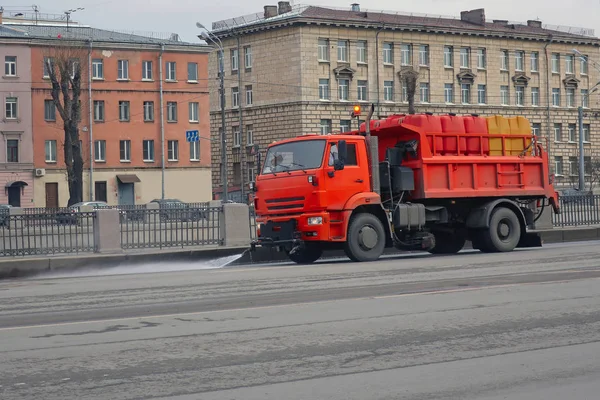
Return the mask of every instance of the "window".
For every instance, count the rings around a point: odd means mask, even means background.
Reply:
[[[126,122],[130,120],[130,102],[128,101],[119,101],[119,120],[123,122]]]
[[[153,80],[153,62],[151,61],[143,61],[142,66],[143,70],[142,71],[142,79],[145,80]]]
[[[319,96],[320,100],[329,100],[329,79],[319,79]]]
[[[320,124],[320,133],[324,135],[324,134],[328,134],[331,133],[331,120],[329,119],[321,119]]]
[[[443,57],[444,67],[453,67],[453,48],[450,46],[444,46],[444,53]]]
[[[562,141],[562,124],[558,123],[555,123],[554,126],[554,139],[557,143],[558,142]]]
[[[587,56],[584,56],[580,57],[580,73],[583,75],[587,75],[588,73],[588,60]]]
[[[246,128],[246,133],[247,139],[246,143],[247,145],[251,145],[254,144],[253,129],[253,125],[247,125]]]
[[[238,87],[234,87],[233,89],[232,87],[232,107],[238,107],[239,105],[239,89]]]
[[[569,142],[575,142],[577,141],[576,128],[576,124],[568,124],[568,138]]]
[[[583,138],[584,142],[591,142],[591,138],[590,133],[591,133],[590,128],[590,124],[583,124]]]
[[[349,80],[347,79],[340,79],[338,83],[338,92],[339,100],[343,101],[347,101],[349,98]]]
[[[578,167],[578,158],[576,157],[571,156],[570,158],[569,156],[569,173],[571,176],[575,176],[577,175]]]
[[[357,160],[356,149],[356,145],[354,144],[348,144],[347,147],[347,158],[345,164],[345,165],[350,166],[354,166],[358,165]],[[331,145],[330,149],[330,153],[337,153],[337,143],[336,145],[335,143]],[[330,155],[328,163],[329,167],[334,165],[334,157]]]
[[[92,62],[92,78],[95,79],[104,79],[103,66],[103,60],[101,59],[93,59]]]
[[[101,122],[105,120],[104,109],[105,104],[104,101],[100,100],[94,100],[93,103],[94,109],[93,113],[94,121],[99,122]]]
[[[524,86],[516,86],[515,89],[515,96],[516,94],[515,101],[517,106],[524,106],[525,88]]]
[[[246,105],[248,106],[253,104],[253,90],[252,85],[248,85],[245,87],[246,93]]]
[[[199,122],[199,103],[197,102],[190,102],[188,107],[189,109],[189,122],[195,123]]]
[[[540,137],[541,131],[541,124],[539,123],[532,123],[532,134],[537,137]]]
[[[17,74],[17,57],[15,56],[6,56],[5,59],[5,75],[8,76],[16,76]]]
[[[591,157],[589,156],[584,156],[584,174],[587,176],[589,176],[591,172],[592,165],[591,164]]]
[[[460,51],[460,67],[463,68],[469,68],[470,66],[470,49],[468,48],[461,48]]]
[[[200,161],[200,143],[198,142],[190,142],[190,161]]]
[[[486,49],[482,48],[477,50],[477,68],[480,69],[486,69],[487,65],[486,54]]]
[[[248,179],[249,182],[253,182],[255,179],[255,170],[254,163],[248,163],[247,169]]]
[[[5,107],[5,118],[8,119],[17,119],[18,117],[18,99],[15,97],[8,97],[6,98]]]
[[[123,162],[130,162],[131,160],[131,141],[129,140],[120,140],[119,149],[120,147],[120,161]]]
[[[169,81],[176,81],[176,63],[174,62],[167,62],[166,65],[166,80]]]
[[[7,162],[10,163],[18,163],[19,161],[19,140],[15,139],[9,139],[6,141],[7,147]]]
[[[461,84],[461,100],[462,104],[470,104],[471,102],[471,85],[469,84]]]
[[[57,141],[55,140],[46,140],[45,143],[45,161],[48,163],[56,163],[57,161]]]
[[[401,65],[407,66],[412,64],[411,50],[411,46],[408,44],[403,44],[400,46],[401,54]]]
[[[50,73],[49,70],[48,64],[50,64],[50,66],[53,70],[54,68],[54,58],[50,57],[44,57],[44,59],[43,64],[44,62],[43,69],[43,78],[49,78]]]
[[[167,121],[170,122],[176,122],[178,119],[178,106],[177,102],[167,102]]]
[[[532,87],[531,90],[531,102],[532,106],[539,106],[540,102],[540,92],[538,87]]]
[[[118,60],[118,80],[128,80],[129,78],[129,74],[128,72],[129,68],[129,64],[128,60]]]
[[[144,121],[146,122],[150,122],[154,121],[154,102],[152,101],[145,101],[143,102],[144,116]]]
[[[80,65],[79,60],[75,59],[71,59],[73,60],[69,60],[71,72],[71,78],[74,78],[77,72],[80,68]]]
[[[241,138],[239,126],[232,126],[233,136],[233,145],[234,147],[238,147],[241,146]]]
[[[552,105],[555,107],[560,107],[560,88],[553,88],[552,91]]]
[[[56,121],[56,108],[53,100],[45,100],[44,103],[44,107],[45,113],[44,117],[46,121]]]
[[[348,41],[343,40],[339,40],[337,46],[338,61],[344,62],[348,62]]]
[[[555,156],[555,174],[558,175],[563,175],[564,171],[563,158],[562,156]]]
[[[420,45],[419,50],[419,65],[422,66],[429,66],[429,46],[427,45]]]
[[[407,101],[408,103],[408,89],[407,82],[404,80],[402,80],[401,85],[401,101],[406,103]]]
[[[179,156],[179,146],[178,148],[179,141],[177,140],[169,140],[167,144],[168,144],[168,161],[177,161]]]
[[[556,53],[553,53],[552,56],[551,60],[551,64],[552,72],[555,73],[559,73],[560,71],[560,54]]]
[[[365,41],[358,41],[357,44],[357,63],[366,63],[367,61],[367,42]]]
[[[487,94],[486,85],[480,84],[478,86],[478,103],[481,104],[486,104],[487,100]]]
[[[393,43],[384,43],[383,48],[383,63],[386,64],[393,64]]]
[[[450,84],[446,83],[444,89],[444,98],[446,103],[452,103],[454,102],[453,85],[454,84]]]
[[[507,86],[501,86],[500,92],[501,98],[501,105],[508,105],[509,103],[509,87]]]
[[[523,51],[516,51],[515,54],[515,70],[518,71],[523,71],[524,69],[524,61],[525,55]]]
[[[233,49],[232,51],[231,49],[231,70],[233,71],[237,71],[239,67],[239,54],[237,49]]]
[[[340,120],[340,132],[347,132],[351,131],[351,120]]]
[[[565,60],[565,72],[568,74],[574,74],[574,56],[572,55],[566,55]]]
[[[359,80],[357,83],[357,97],[358,101],[368,101],[368,82],[365,80]]]
[[[103,162],[106,161],[106,141],[104,140],[98,140],[94,142],[95,161],[99,162]]]
[[[581,103],[583,108],[588,108],[589,106],[589,94],[587,89],[582,89],[581,92]]]
[[[421,83],[420,84],[420,101],[423,103],[429,103],[429,83],[423,82]]]
[[[393,81],[384,81],[384,101],[393,101]]]
[[[143,140],[143,161],[148,162],[153,162],[154,160],[154,140]]]
[[[187,66],[188,74],[188,82],[197,82],[198,80],[198,64],[193,62],[188,62],[188,68]]]
[[[244,47],[244,48],[245,68],[248,69],[252,68],[252,51],[251,46]]]
[[[500,54],[501,60],[500,59],[501,63],[500,69],[503,70],[508,70],[509,62],[509,54],[507,50],[501,50],[501,56]]]
[[[329,61],[329,49],[328,40],[326,39],[319,39],[318,42],[318,60],[321,61]]]
[[[575,89],[573,88],[567,88],[566,91],[566,106],[569,107],[574,107],[575,105]]]
[[[531,71],[534,72],[538,72],[539,70],[539,53],[537,52],[532,52],[530,62],[531,60]]]

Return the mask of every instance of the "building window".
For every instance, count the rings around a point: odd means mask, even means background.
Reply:
[[[340,132],[347,132],[351,131],[351,120],[340,120]]]
[[[53,100],[44,100],[44,110],[45,114],[44,116],[46,121],[56,121],[56,108]]]
[[[525,88],[524,86],[516,86],[515,88],[515,92],[516,98],[515,96],[516,105],[519,106],[524,106]]]
[[[145,80],[153,80],[153,62],[151,61],[143,61],[142,66],[142,79]]]
[[[179,155],[179,150],[178,146],[179,142],[178,140],[169,140],[168,143],[168,161],[178,161]]]
[[[45,143],[45,161],[48,163],[56,163],[57,161],[57,141],[55,140],[46,140]]]
[[[18,99],[15,97],[8,97],[6,98],[5,107],[5,118],[8,119],[17,119],[18,117]]]
[[[481,104],[486,104],[487,100],[487,94],[486,85],[480,84],[478,86],[478,103]]]
[[[320,100],[329,100],[329,79],[319,79],[319,96]]]
[[[358,41],[357,44],[357,63],[367,63],[367,42],[365,41]]]
[[[506,50],[501,50],[501,56],[500,54],[501,60],[500,59],[501,63],[500,69],[503,70],[508,70],[509,64],[509,52]]]
[[[401,56],[401,65],[406,66],[412,65],[412,63],[411,46],[408,44],[403,44],[400,46]]]
[[[470,104],[471,102],[471,85],[469,84],[461,84],[461,100],[462,104]]]
[[[444,67],[453,67],[453,47],[449,46],[444,46],[444,53],[443,57]]]
[[[198,82],[198,64],[193,62],[188,62],[188,82]]]
[[[145,101],[143,102],[144,114],[144,121],[146,122],[150,122],[154,121],[154,102],[152,101]]]
[[[569,89],[566,89],[566,106],[569,107],[574,107],[575,105],[575,89],[571,88],[567,88]]]
[[[253,163],[248,163],[247,169],[248,179],[249,182],[253,182],[255,179],[255,168]]]
[[[198,123],[199,121],[199,103],[197,102],[190,102],[188,107],[189,109],[189,122],[194,123]]]
[[[177,102],[167,102],[167,121],[170,122],[177,122],[178,118],[178,106]]]
[[[244,47],[245,67],[247,69],[253,68],[252,67],[252,50],[251,46],[246,46],[248,47]]]
[[[7,145],[7,162],[10,163],[18,163],[19,161],[19,140],[14,139],[10,139],[6,141]]]
[[[338,83],[338,92],[339,100],[344,101],[350,100],[349,99],[349,80],[347,79],[340,79]]]
[[[588,73],[588,60],[587,56],[584,56],[580,57],[580,73],[583,75],[587,75]]]
[[[119,120],[123,122],[131,121],[130,120],[130,102],[128,101],[119,101]]]
[[[253,129],[253,125],[247,125],[246,130],[246,137],[247,135],[246,145],[252,145],[254,144]]]
[[[143,140],[143,161],[148,162],[153,162],[154,160],[154,140]]]
[[[368,101],[368,82],[365,80],[359,80],[357,83],[357,97],[358,101]]]
[[[232,107],[238,107],[239,105],[239,89],[238,87],[234,87],[233,89],[232,87]]]
[[[318,60],[321,61],[325,61],[325,62],[329,61],[329,44],[328,46],[329,41],[326,39],[319,39],[318,42]]]
[[[590,124],[583,124],[583,138],[584,142],[591,142],[590,128]]]
[[[404,103],[408,102],[408,89],[407,82],[404,80],[402,80],[401,83],[401,102],[405,102]]]
[[[324,135],[327,134],[331,133],[331,120],[329,119],[321,119],[320,124],[320,133]]]
[[[582,89],[581,92],[581,103],[583,108],[588,108],[589,106],[589,94],[587,89]]]
[[[5,75],[8,76],[17,76],[17,57],[15,56],[6,56],[5,59]]]
[[[568,74],[574,74],[574,56],[572,55],[566,55],[565,60],[565,72]]]
[[[562,141],[562,124],[558,123],[555,123],[554,126],[554,139],[557,143],[558,142]]]
[[[469,68],[470,66],[470,49],[468,48],[461,48],[460,51],[460,67],[463,68]]]
[[[421,103],[429,103],[430,100],[429,95],[429,83],[422,82],[421,84],[420,82],[420,99]]]
[[[486,54],[486,49],[482,48],[481,48],[477,50],[477,68],[480,69],[486,69],[487,65]]]
[[[129,68],[129,64],[128,60],[118,60],[118,80],[129,80],[129,74],[128,72]]]
[[[232,126],[233,136],[233,146],[236,147],[240,147],[241,145],[241,138],[239,126]]]
[[[120,161],[123,162],[130,162],[131,160],[131,141],[129,140],[120,140],[119,146],[120,150]]]
[[[169,81],[176,81],[176,62],[167,62],[166,65],[166,80]]]
[[[541,124],[539,123],[532,123],[532,134],[537,137],[540,137],[541,131]]]
[[[98,140],[94,142],[95,161],[100,162],[105,162],[106,160],[106,141],[104,140]]]
[[[562,156],[555,156],[555,174],[558,175],[563,175],[564,171],[563,158]]]
[[[237,49],[233,49],[232,51],[231,49],[231,70],[233,71],[237,71],[239,68],[239,54]]]
[[[200,161],[200,143],[198,142],[190,142],[190,161]]]
[[[253,104],[253,90],[252,85],[248,85],[245,87],[246,93],[246,105],[249,106]]]
[[[343,62],[348,62],[348,41],[343,40],[339,40],[337,46],[338,61]]]
[[[577,141],[576,132],[576,124],[568,124],[568,138],[569,142],[575,142]]]
[[[575,176],[579,173],[577,173],[578,169],[578,158],[576,157],[571,156],[570,158],[569,156],[569,173],[571,176]]]
[[[393,81],[384,81],[384,101],[393,101]]]
[[[105,117],[104,110],[105,105],[104,101],[100,100],[94,100],[93,103],[94,109],[93,113],[94,121],[99,122],[105,121]]]
[[[54,69],[55,65],[54,64],[54,58],[52,57],[44,57],[43,62],[43,78],[49,78],[50,75],[49,68],[48,64],[50,64],[50,68]]]
[[[103,60],[101,59],[93,59],[92,62],[92,78],[95,79],[104,79],[103,68]]]
[[[537,52],[532,52],[531,55],[531,71],[534,72],[538,72],[539,70],[539,53]]]
[[[560,73],[560,54],[556,53],[554,53],[552,54],[551,63],[551,67],[552,73]]]
[[[386,64],[393,64],[393,43],[384,43],[383,48],[383,63]]]
[[[444,87],[444,98],[446,103],[453,103],[454,101],[453,84],[446,83]]]
[[[560,88],[553,88],[552,91],[552,105],[555,107],[560,107],[561,103],[560,98]]]
[[[420,45],[419,48],[419,65],[422,66],[429,66],[429,46],[427,45]]]
[[[518,71],[523,71],[524,69],[524,61],[525,55],[523,51],[516,51],[515,54],[515,70]]]
[[[500,95],[501,93],[501,105],[508,105],[509,103],[509,87],[507,86],[501,86]]]
[[[540,102],[540,92],[538,87],[532,87],[531,90],[531,102],[532,106],[539,106]]]

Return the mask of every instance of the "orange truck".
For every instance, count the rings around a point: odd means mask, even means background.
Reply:
[[[458,253],[469,239],[481,252],[509,252],[518,247],[540,247],[540,235],[530,231],[546,206],[559,214],[558,197],[550,177],[547,153],[532,133],[529,121],[524,117],[435,115],[430,114],[394,115],[381,120],[371,120],[372,105],[366,121],[357,131],[326,135],[306,135],[273,143],[267,148],[264,164],[251,187],[258,226],[257,239],[251,243],[252,250],[259,246],[274,247],[287,253],[289,259],[300,264],[312,263],[320,258],[325,250],[343,250],[352,261],[376,261],[388,247],[411,251],[421,250],[436,254]]]

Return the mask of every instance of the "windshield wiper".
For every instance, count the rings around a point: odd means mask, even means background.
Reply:
[[[294,165],[300,167],[303,172],[306,173],[307,173],[306,166],[298,163],[293,162],[289,165]]]

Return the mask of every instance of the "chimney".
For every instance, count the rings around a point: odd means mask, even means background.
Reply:
[[[356,3],[352,3],[354,4],[351,4],[351,10],[354,12],[360,12],[360,4]]]
[[[481,26],[484,26],[486,22],[485,15],[485,9],[477,9],[475,10],[465,11],[461,12],[461,21]]]
[[[278,4],[278,13],[279,15],[293,11],[289,1],[279,1]]]
[[[536,20],[529,20],[528,19],[527,24],[529,27],[542,28],[542,21]]]
[[[278,7],[276,6],[272,6],[266,5],[268,6],[264,6],[264,18],[266,19],[271,18],[277,16],[278,11]]]

